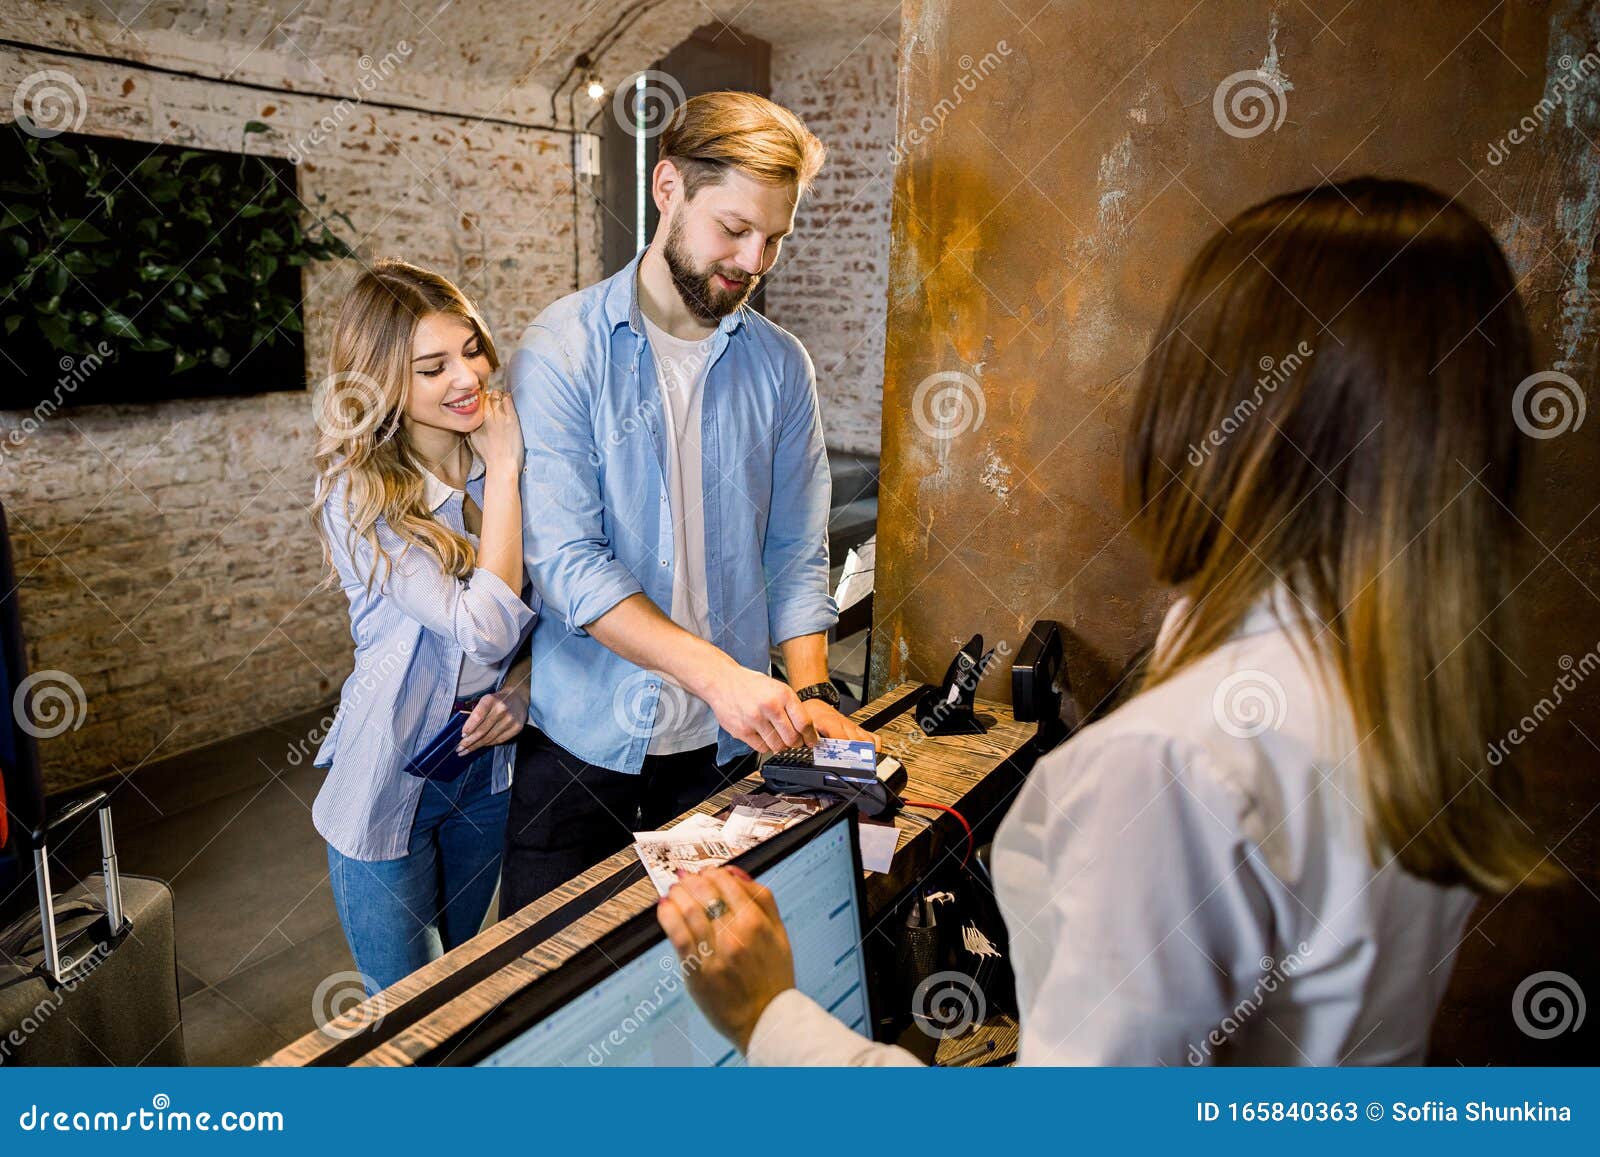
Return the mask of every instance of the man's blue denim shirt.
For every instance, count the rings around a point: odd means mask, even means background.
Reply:
[[[550,305],[525,331],[508,370],[526,447],[522,484],[525,568],[544,605],[533,629],[530,722],[585,762],[628,773],[640,772],[656,719],[663,673],[642,669],[612,652],[582,629],[634,593],[643,593],[665,612],[672,606],[674,529],[667,499],[665,437],[670,435],[637,298],[638,257],[614,276]],[[839,617],[829,590],[828,522],[831,488],[812,363],[797,338],[746,306],[719,323],[704,387],[702,439],[707,593],[713,643],[747,668],[767,673],[771,644],[829,629]],[[718,762],[727,762],[750,748],[719,730]]]

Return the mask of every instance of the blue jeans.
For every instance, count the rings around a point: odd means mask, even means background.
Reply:
[[[477,934],[488,910],[498,878],[510,792],[492,793],[492,749],[485,749],[469,770],[452,783],[425,781],[412,827],[407,854],[399,859],[373,862],[351,859],[329,846],[330,879],[336,908],[358,968],[371,996]]]

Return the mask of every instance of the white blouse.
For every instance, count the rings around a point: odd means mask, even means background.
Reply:
[[[1431,884],[1403,872],[1389,851],[1374,865],[1367,850],[1356,739],[1340,692],[1314,677],[1284,625],[1296,611],[1281,587],[1250,613],[1233,639],[1170,679],[1134,699],[1039,760],[998,831],[993,858],[996,895],[1009,933],[1020,1011],[1019,1063],[1032,1065],[1415,1064],[1424,1061],[1430,1027],[1476,898],[1469,889]],[[767,1065],[916,1064],[906,1050],[864,1041],[795,989],[770,1004],[753,1033],[748,1059]],[[1179,604],[1162,624],[1163,643],[1182,614]]]

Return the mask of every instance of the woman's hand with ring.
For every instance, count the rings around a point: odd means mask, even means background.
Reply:
[[[795,985],[792,951],[772,893],[736,867],[717,867],[684,875],[658,904],[658,921],[677,952],[690,993],[711,1024],[742,1051],[747,1051],[750,1037],[762,1013],[775,997]]]

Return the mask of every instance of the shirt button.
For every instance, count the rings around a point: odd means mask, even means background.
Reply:
[[[668,566],[668,560],[662,559],[660,562],[660,566],[664,567]]]

